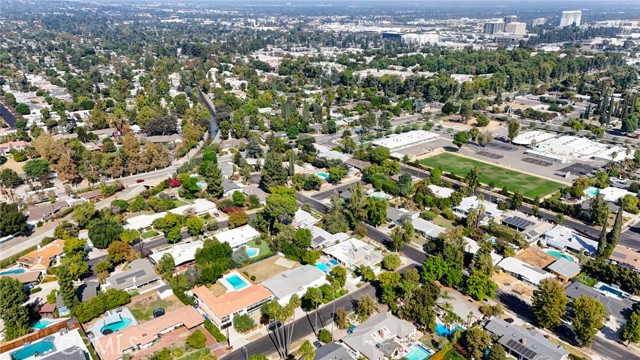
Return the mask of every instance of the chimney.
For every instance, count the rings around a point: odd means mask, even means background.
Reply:
[[[526,345],[526,339],[524,338],[523,337],[520,341],[520,342],[522,345]]]

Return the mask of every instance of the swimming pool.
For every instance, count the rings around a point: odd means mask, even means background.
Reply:
[[[251,258],[255,257],[259,255],[260,251],[258,248],[246,247],[245,250],[246,253],[249,258]]]
[[[104,325],[100,330],[100,331],[103,335],[107,335],[121,330],[125,328],[130,325],[131,325],[132,321],[131,319],[124,317],[120,317],[120,320],[107,324]]]
[[[625,293],[622,291],[606,285],[603,284],[599,286],[598,289],[603,292],[607,292],[616,296],[620,298],[624,298],[625,297]]]
[[[250,285],[241,277],[237,274],[233,274],[228,276],[223,279],[234,289],[232,290],[240,290]]]
[[[392,197],[384,193],[378,192],[374,192],[376,193],[373,193],[369,196],[379,199],[386,200],[390,200],[391,198]]]
[[[588,188],[584,191],[587,195],[595,197],[597,194],[599,190],[600,189],[593,187],[589,187],[591,188]]]
[[[333,259],[331,259],[328,263],[328,265],[332,266],[336,266],[339,265],[339,262]]]
[[[413,345],[410,352],[405,355],[404,358],[408,360],[423,360],[428,358],[431,356],[431,352],[427,350],[427,349],[420,345]]]
[[[442,324],[436,323],[435,332],[436,334],[440,336],[447,337],[451,336],[456,330],[464,330],[464,328],[460,326],[457,326],[451,329],[447,328],[446,326]]]
[[[11,354],[11,358],[14,360],[23,360],[31,357],[36,355],[41,355],[46,354],[52,352],[56,350],[55,346],[53,342],[54,341],[53,337],[47,337],[40,341],[32,344],[23,346],[23,348],[12,353]]]
[[[319,172],[318,171],[317,176],[325,180],[328,180],[329,176],[329,174],[324,172]]]
[[[41,330],[45,328],[53,323],[51,320],[44,319],[40,319],[40,320],[33,324],[32,327],[32,328]]]
[[[315,265],[318,269],[326,273],[329,271],[329,266],[323,263],[319,262],[318,261]]]
[[[8,270],[0,272],[0,275],[5,275],[20,274],[25,272],[25,269],[11,269],[13,270]]]
[[[546,253],[556,258],[564,258],[570,261],[574,262],[574,258],[568,255],[566,255],[554,250],[547,250]]]

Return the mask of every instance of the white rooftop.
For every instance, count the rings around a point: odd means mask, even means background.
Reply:
[[[427,187],[433,192],[436,197],[441,198],[449,198],[455,191],[456,190],[450,188],[434,185],[432,184]]]
[[[372,267],[376,267],[382,260],[383,258],[382,254],[371,245],[357,239],[351,238],[347,240],[330,247],[323,250],[324,253],[336,259],[348,267],[355,268],[364,265]]]
[[[388,148],[391,152],[405,148],[436,140],[440,137],[438,134],[422,130],[417,130],[389,136],[389,137],[373,141],[372,144],[376,146],[382,146]]]
[[[513,257],[506,257],[496,265],[509,273],[518,274],[522,279],[527,281],[537,286],[543,279],[553,277],[553,275],[547,272],[540,269],[534,267],[520,260]]]
[[[248,242],[259,237],[260,233],[249,225],[244,225],[244,226],[221,232],[214,235],[219,242],[225,242],[234,248],[244,245]]]
[[[203,247],[203,241],[198,240],[187,243],[181,243],[173,246],[167,249],[154,253],[150,256],[153,261],[157,264],[160,260],[165,254],[169,254],[174,258],[175,265],[179,265],[193,261],[195,257],[196,250]]]

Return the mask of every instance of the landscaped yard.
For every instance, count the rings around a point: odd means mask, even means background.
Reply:
[[[146,239],[159,235],[159,233],[157,231],[153,230],[151,231],[145,232],[141,234],[142,239]]]
[[[265,241],[259,241],[259,244],[254,240],[247,242],[246,246],[250,248],[255,248],[259,249],[259,254],[255,257],[262,257],[266,255],[271,253],[271,251],[267,242]]]
[[[460,177],[464,177],[472,167],[477,167],[480,173],[480,182],[484,184],[488,184],[492,183],[499,188],[506,186],[508,190],[522,193],[524,196],[532,199],[538,196],[545,196],[567,186],[561,183],[544,179],[531,175],[505,168],[500,167],[448,153],[445,153],[440,155],[422,160],[420,163],[430,168],[440,168],[445,172],[452,173]]]
[[[277,255],[268,258],[241,268],[240,271],[248,273],[251,276],[255,276],[255,282],[260,283],[284,271],[300,266],[300,264],[296,262]]]
[[[175,207],[179,207],[185,205],[189,205],[193,204],[193,201],[189,200],[179,199],[175,199],[177,200],[173,200]]]
[[[151,319],[153,316],[153,311],[157,309],[162,308],[167,312],[178,308],[182,306],[179,300],[174,296],[170,296],[169,298],[163,299],[156,298],[151,300],[146,299],[138,301],[132,303],[128,306],[132,313],[138,321],[145,321]]]
[[[452,222],[452,221],[449,220],[440,215],[439,215],[433,219],[432,222],[444,228],[449,229],[454,229],[455,227]]]

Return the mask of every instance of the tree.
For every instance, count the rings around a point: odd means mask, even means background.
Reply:
[[[26,300],[26,295],[22,284],[17,280],[6,276],[0,278],[0,317],[3,320],[5,329],[4,336],[5,341],[11,340],[24,335],[30,331],[30,326],[29,313],[27,307],[21,304]]]
[[[588,346],[594,341],[597,333],[603,325],[604,319],[607,313],[605,307],[596,299],[592,297],[587,297],[581,294],[580,298],[574,300],[572,306],[574,310],[573,329],[576,336],[583,346]]]
[[[516,209],[520,208],[522,205],[523,199],[523,195],[519,192],[515,191],[517,192],[513,192],[510,198],[510,204],[511,208]]]
[[[216,162],[208,161],[203,164],[204,170],[201,166],[201,174],[204,178],[207,185],[207,193],[211,195],[215,198],[219,198],[223,196],[224,190],[222,183],[222,173]]]
[[[32,180],[38,180],[41,182],[46,181],[50,172],[50,165],[48,160],[42,159],[33,159],[26,162],[23,166],[23,170],[28,179]]]
[[[347,170],[342,167],[338,166],[332,166],[327,169],[327,171],[329,175],[328,181],[331,183],[336,184],[340,182],[346,175],[347,174]]]
[[[28,115],[30,114],[30,110],[28,105],[21,103],[20,103],[15,106],[15,110],[18,114],[23,115]]]
[[[12,169],[7,168],[5,169],[0,170],[0,187],[12,188],[22,183],[22,180],[16,172]]]
[[[125,229],[120,235],[120,240],[128,244],[132,244],[137,240],[140,238],[140,232],[136,230],[130,229]]]
[[[235,315],[233,319],[233,323],[234,327],[238,332],[243,333],[248,331],[254,328],[255,327],[255,323],[252,317],[248,314],[243,314],[245,315]]]
[[[473,271],[469,278],[467,280],[466,289],[466,293],[474,299],[479,301],[483,301],[487,298],[491,298],[495,296],[495,291],[499,287],[492,280],[489,276],[485,274],[480,271]]]
[[[476,122],[477,126],[482,127],[488,126],[490,122],[487,116],[483,113],[478,113],[474,116],[476,117]]]
[[[481,328],[477,326],[473,326],[465,332],[464,339],[465,347],[473,359],[483,359],[486,349],[491,345],[491,340],[489,336],[486,331]]]
[[[490,347],[490,351],[487,360],[506,360],[507,358],[506,352],[504,348],[501,344],[497,343],[496,343]]]
[[[11,93],[5,93],[4,96],[4,103],[9,107],[14,108],[17,104],[17,102],[15,97],[16,96]]]
[[[520,124],[515,120],[510,120],[508,124],[508,138],[512,141],[517,137],[520,129]]]
[[[360,119],[360,124],[362,128],[365,132],[368,132],[374,128],[377,122],[377,120],[375,114],[371,111],[367,111]]]
[[[399,179],[398,184],[400,195],[405,197],[410,193],[412,185],[412,178],[411,174],[407,173],[402,173],[402,174]]]
[[[341,329],[347,329],[350,325],[347,312],[344,308],[341,307],[336,310],[336,320],[337,326]]]
[[[381,146],[377,146],[370,151],[370,158],[371,162],[372,162],[379,165],[381,164],[390,157],[390,151],[388,148]]]
[[[357,274],[362,277],[363,282],[364,281],[370,282],[374,280],[375,280],[375,274],[373,270],[370,266],[362,265],[357,269]]]
[[[265,157],[265,161],[261,171],[262,175],[261,180],[261,187],[268,191],[271,187],[279,186],[285,186],[287,181],[288,175],[287,171],[282,164],[282,159],[280,154],[274,151],[269,151]]]
[[[430,180],[434,185],[438,185],[438,186],[442,185],[442,170],[439,168],[434,168],[430,170]]]
[[[318,340],[324,343],[328,343],[332,341],[333,340],[331,332],[328,331],[330,330],[325,329],[321,329],[318,334]]]
[[[366,199],[367,219],[368,221],[376,226],[380,225],[386,222],[387,208],[387,201],[373,197],[369,197]]]
[[[234,192],[232,195],[232,199],[233,201],[236,206],[240,207],[244,206],[245,201],[245,197],[243,193],[239,191],[234,191]]]
[[[386,270],[390,271],[394,271],[400,267],[401,265],[401,260],[400,258],[397,254],[393,253],[385,256],[382,261],[382,267]]]
[[[187,344],[193,348],[197,349],[201,349],[205,347],[206,345],[206,338],[202,331],[198,329],[197,329],[187,337],[186,342]]]
[[[459,111],[459,107],[454,104],[453,102],[449,101],[447,101],[442,108],[442,110],[441,110],[444,115],[447,115],[454,114]]]
[[[467,183],[468,194],[472,194],[479,185],[480,183],[480,178],[479,180],[480,173],[477,167],[472,167],[468,172],[465,178],[465,182]]]
[[[366,217],[366,207],[365,209],[366,199],[364,193],[362,189],[361,182],[356,182],[350,193],[350,198],[349,202],[347,206],[347,212],[349,216],[351,225],[355,227],[363,221]]]
[[[628,342],[628,346],[631,343],[635,343],[640,342],[640,312],[636,310],[630,316],[623,328],[621,334],[621,339]]]
[[[472,105],[468,102],[463,102],[460,107],[459,113],[461,116],[463,123],[467,123],[469,119],[473,114],[473,110]]]
[[[27,218],[19,209],[17,203],[8,203],[2,202],[0,205],[0,236],[5,236],[12,235],[17,233],[21,233],[23,234],[27,232]]]
[[[453,144],[457,146],[459,149],[465,144],[469,142],[468,132],[464,131],[459,131],[454,135],[453,140]]]
[[[177,118],[173,115],[165,115],[153,118],[149,120],[144,128],[148,135],[166,135],[175,133],[177,130]]]
[[[86,228],[92,218],[95,216],[96,212],[95,205],[90,202],[85,202],[81,204],[76,206],[75,207],[72,214],[72,219],[77,223],[79,228],[82,229]]]
[[[568,302],[567,297],[564,292],[564,288],[560,282],[555,279],[546,278],[541,281],[537,289],[533,292],[532,305],[533,311],[540,326],[544,328],[552,328],[561,324],[562,317],[565,313],[566,306]]]
[[[308,340],[306,340],[301,346],[299,350],[301,357],[305,360],[311,360],[315,358],[315,352],[316,354],[315,348],[312,343]]]
[[[108,254],[107,259],[111,264],[116,265],[126,261],[133,261],[136,257],[136,253],[130,245],[125,243],[121,241],[114,241],[109,245],[107,250]]]
[[[597,191],[596,196],[591,199],[589,203],[590,208],[589,211],[589,216],[592,222],[598,225],[603,225],[606,223],[609,213],[609,209],[608,205],[600,191]],[[584,190],[581,190],[579,196],[574,197],[582,197],[584,193]],[[573,187],[572,185],[572,190],[575,186],[575,182]],[[577,187],[580,188],[580,186]]]
[[[249,221],[249,217],[247,213],[243,211],[239,210],[241,211],[236,211],[232,212],[229,216],[228,222],[231,229],[242,226],[248,223]]]
[[[185,225],[187,228],[190,235],[193,236],[200,235],[204,233],[204,222],[199,217],[195,216],[189,216],[185,221]]]
[[[120,238],[120,235],[124,230],[121,224],[110,219],[102,218],[91,222],[88,227],[88,235],[94,246],[99,249],[104,249],[108,247],[110,243]]]
[[[73,278],[66,265],[62,266],[58,267],[57,273],[59,288],[60,295],[66,307],[70,309],[74,309],[79,302],[77,297],[76,290],[73,285]]]
[[[372,313],[376,310],[376,302],[371,296],[367,295],[363,295],[358,301],[356,305],[356,313],[359,317],[361,321],[368,319]]]
[[[162,256],[157,265],[157,269],[160,274],[165,278],[169,278],[173,272],[175,268],[175,261],[172,255],[168,253],[167,253]]]
[[[613,250],[617,245],[619,241],[621,234],[622,223],[623,217],[623,209],[624,208],[620,207],[617,212],[611,232],[608,235],[608,244],[606,252],[610,255],[613,251]]]
[[[606,220],[605,222],[602,226],[602,227],[598,240],[598,246],[597,250],[598,254],[598,257],[604,257],[606,253],[607,249],[608,241],[608,237],[606,225]]]

